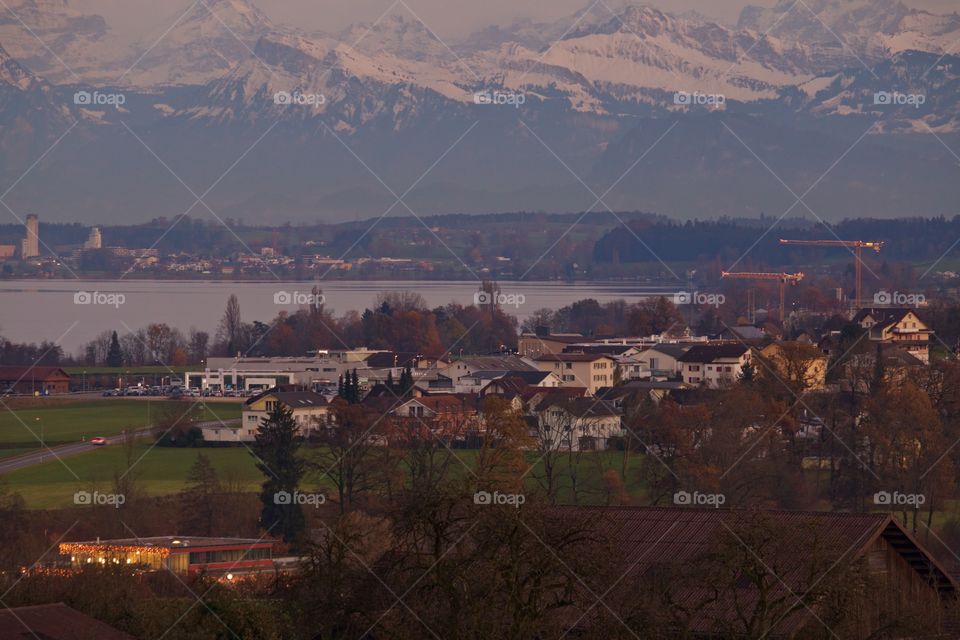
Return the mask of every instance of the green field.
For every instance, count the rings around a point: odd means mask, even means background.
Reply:
[[[122,475],[128,467],[125,446],[114,444],[59,461],[54,460],[13,472],[2,477],[6,487],[21,494],[30,508],[51,508],[72,506],[74,492],[81,490],[110,491],[116,471]],[[142,441],[133,448],[131,472],[139,491],[149,496],[165,495],[178,492],[183,488],[189,469],[201,451],[207,455],[223,478],[235,479],[250,491],[254,491],[263,479],[255,467],[251,454],[243,447],[219,448],[185,448],[152,447],[148,441]]]
[[[72,506],[73,493],[79,490],[111,490],[115,472],[124,473],[128,466],[124,446],[115,444],[63,459],[62,463],[54,459],[1,477],[6,487],[21,494],[30,508],[39,509]],[[145,439],[135,446],[131,457],[134,476],[138,490],[149,496],[159,496],[177,493],[185,486],[190,467],[201,452],[209,458],[223,481],[239,485],[246,491],[255,492],[265,477],[256,469],[254,458],[244,446],[191,448],[152,447]],[[614,452],[584,454],[578,472],[582,502],[603,502],[600,463],[606,468],[618,468],[619,456]],[[628,474],[628,491],[634,498],[641,498],[644,493],[639,481],[640,457],[633,457]],[[455,455],[464,463],[453,462],[453,474],[465,476],[470,474],[466,467],[472,465],[476,451],[456,450]],[[308,475],[303,485],[305,489],[333,490],[330,481]],[[562,502],[574,502],[568,479],[563,476],[557,498]],[[536,491],[537,485],[534,475],[541,470],[539,466],[527,478],[527,491]],[[308,458],[316,458],[318,449],[304,448],[301,453]],[[528,459],[531,463],[537,460],[537,456],[530,452]]]
[[[0,409],[0,457],[6,449],[40,448],[40,435],[47,446],[75,442],[93,437],[116,435],[128,429],[144,427],[154,423],[158,418],[176,411],[178,416],[192,405],[190,401],[104,399],[52,404],[48,407]],[[230,419],[240,417],[240,403],[212,403],[208,405],[195,405],[196,416],[201,420]],[[13,450],[9,455],[19,453]]]

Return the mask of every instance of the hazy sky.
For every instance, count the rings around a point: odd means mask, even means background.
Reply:
[[[555,19],[567,16],[590,3],[586,0],[404,0],[410,9],[441,36],[454,38],[491,24],[508,24],[517,18]],[[254,0],[254,4],[276,22],[291,24],[306,30],[336,31],[351,23],[377,20],[391,5],[394,0]],[[103,14],[115,27],[134,32],[150,27],[165,19],[173,21],[193,0],[74,0],[74,5],[88,12]],[[648,0],[644,3],[674,12],[696,11],[711,18],[729,22],[735,21],[740,9],[747,4],[773,6],[774,0]],[[908,5],[939,12],[952,12],[958,9],[958,0],[905,0]],[[398,3],[391,13],[404,14],[407,10]],[[607,4],[612,7],[622,4],[623,0],[607,0]]]

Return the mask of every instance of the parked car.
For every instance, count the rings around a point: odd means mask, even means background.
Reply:
[[[95,437],[90,439],[90,444],[96,446],[102,446],[107,444],[106,438],[102,437]]]

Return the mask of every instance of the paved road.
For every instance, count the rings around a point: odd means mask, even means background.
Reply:
[[[98,448],[86,441],[66,444],[40,449],[12,457],[0,459],[0,475],[31,466],[88,452]],[[198,423],[198,427],[223,425],[240,424],[240,418],[222,421],[213,421]],[[122,443],[127,434],[120,434],[106,437],[107,445],[114,445]],[[148,436],[152,427],[139,427],[132,432],[138,438]]]

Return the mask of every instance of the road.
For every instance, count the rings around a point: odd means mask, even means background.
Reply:
[[[88,452],[100,448],[90,444],[88,441],[59,445],[54,447],[39,449],[17,456],[0,459],[0,475],[39,464],[69,457]],[[211,421],[196,423],[197,427],[228,425],[241,423],[239,418],[222,421]],[[107,446],[121,444],[128,434],[119,434],[112,436],[106,437]],[[138,428],[132,432],[136,438],[148,436],[153,427],[148,426]]]

